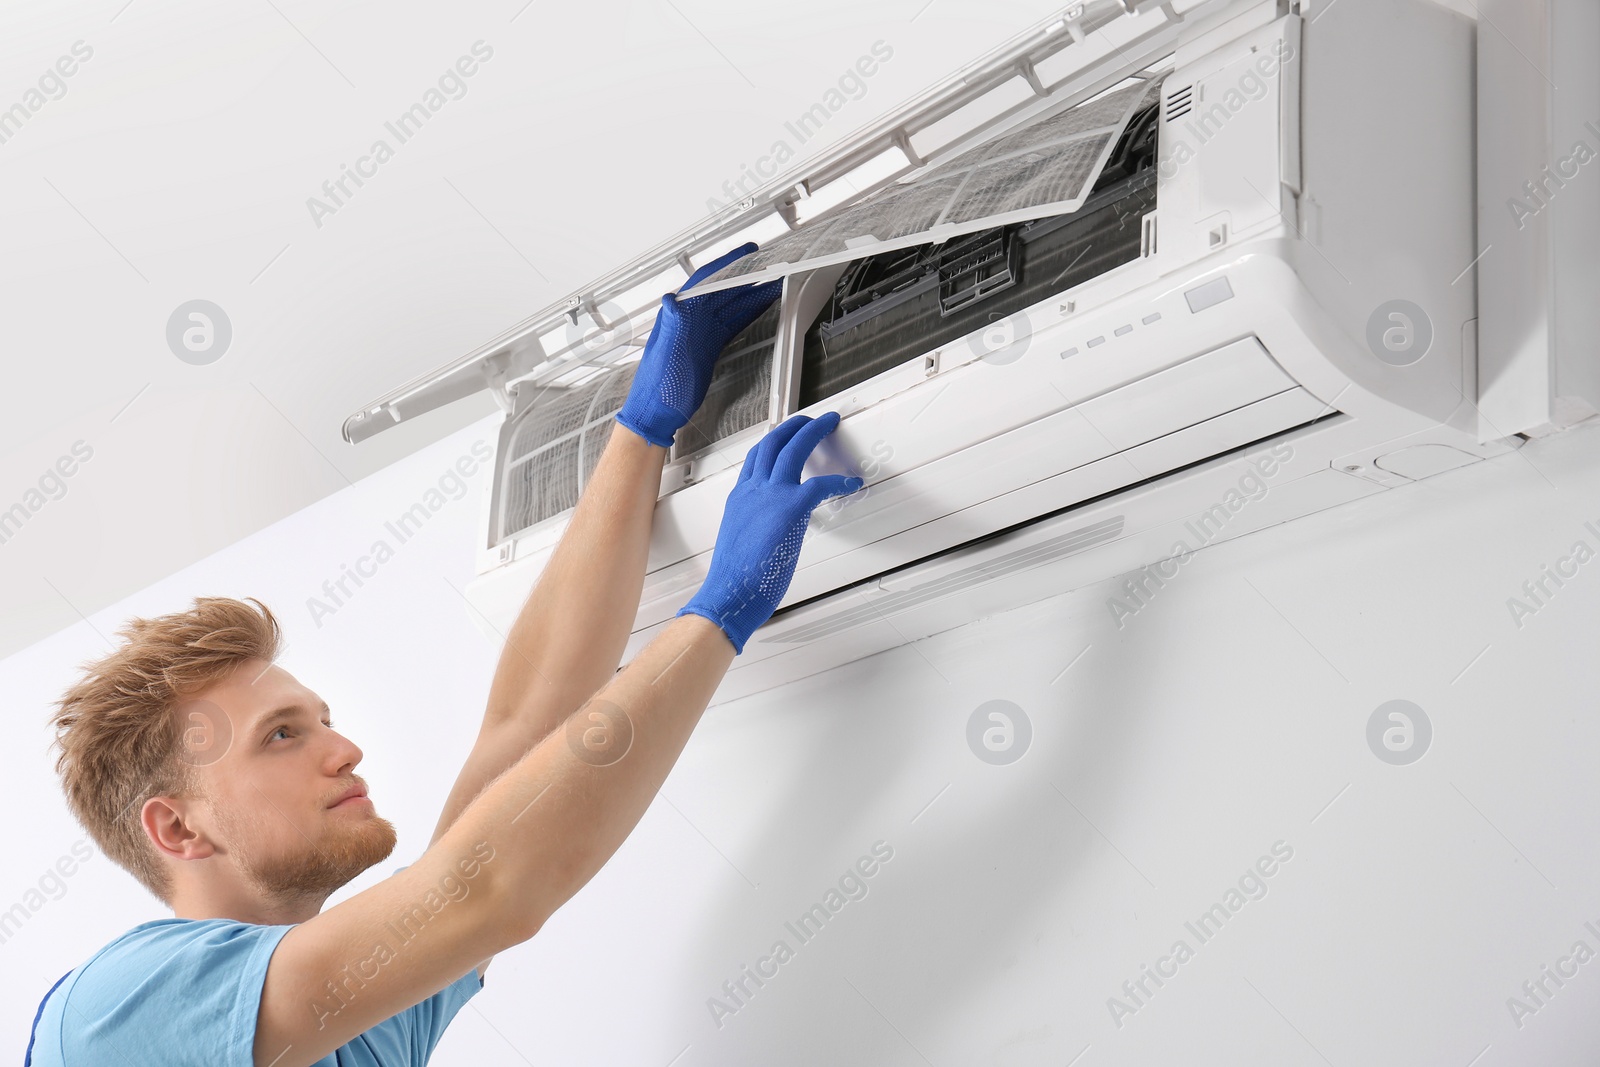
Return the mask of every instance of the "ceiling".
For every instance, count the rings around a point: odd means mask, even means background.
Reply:
[[[1044,0],[824,0],[798,7],[711,0],[618,0],[580,5],[521,0],[443,5],[267,0],[229,6],[176,0],[37,1],[0,6],[0,107],[13,117],[0,133],[0,367],[0,602],[0,658],[29,645],[495,411],[487,393],[461,401],[352,446],[340,436],[344,418],[390,389],[438,368],[728,202],[730,184],[784,144],[798,161],[874,119],[1061,6]],[[802,141],[790,121],[821,102],[828,121]],[[390,126],[417,103],[428,116],[400,137]],[[841,83],[876,46],[873,74]],[[192,301],[205,301],[211,327],[187,317]]]

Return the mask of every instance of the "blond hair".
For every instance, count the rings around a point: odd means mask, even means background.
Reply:
[[[125,869],[159,899],[171,906],[172,883],[159,852],[141,827],[141,809],[151,796],[193,796],[202,793],[199,769],[184,754],[176,706],[181,699],[207,689],[250,659],[276,660],[283,637],[275,616],[259,600],[248,598],[260,611],[235,598],[197,596],[191,609],[154,618],[132,618],[117,634],[126,640],[109,655],[80,665],[84,675],[58,700],[51,720],[61,752],[55,764],[70,810],[108,857]]]

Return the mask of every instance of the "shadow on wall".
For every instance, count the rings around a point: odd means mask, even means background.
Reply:
[[[933,1033],[994,991],[994,979],[1016,962],[1012,946],[1036,941],[1039,928],[1060,926],[1062,901],[1104,895],[1103,882],[1080,879],[1088,865],[1104,863],[1107,844],[1068,798],[1074,782],[1090,774],[1101,783],[1138,758],[1124,736],[1161,716],[1139,682],[1153,673],[1123,662],[1125,645],[1107,638],[1100,589],[1022,608],[1051,616],[1050,629],[1030,635],[1030,644],[1061,649],[1059,656],[1003,688],[1025,694],[1032,731],[1020,726],[997,744],[1026,744],[1025,758],[999,765],[969,748],[974,711],[994,696],[993,662],[983,645],[1003,637],[987,619],[969,625],[964,649],[960,631],[948,631],[716,709],[767,739],[824,714],[833,727],[802,754],[786,746],[788,788],[744,818],[771,831],[740,852],[741,862],[771,899],[760,903],[736,880],[722,899],[707,902],[686,942],[698,946],[691,971],[725,976],[721,988],[684,989],[704,1018],[706,1043],[696,1049],[718,1061],[744,1043],[815,1031],[817,1005],[810,998],[776,991],[802,982],[785,974],[793,967],[831,972],[846,999],[871,997],[862,1013],[880,1012],[904,1033]],[[912,788],[897,780],[914,777],[927,782],[927,797],[894,822],[847,818],[850,811],[873,811]],[[983,783],[984,810],[942,820],[938,808],[959,802],[961,780]],[[937,937],[938,970],[908,968],[893,946],[924,946]],[[1126,919],[1138,908],[1147,877],[1128,861]],[[725,916],[771,913],[765,932],[731,931]],[[880,895],[917,899],[915,910],[872,903]],[[1104,647],[1062,673],[1091,639]],[[1119,696],[1115,709],[1082,696],[1109,692]],[[818,811],[819,791],[837,799],[840,808]],[[855,929],[843,936],[826,929],[839,919]],[[759,1004],[765,1024],[740,1016]],[[811,902],[839,908],[826,921]],[[1067,954],[1059,966],[1070,973],[1080,963]],[[1117,806],[1118,794],[1106,794],[1097,806]],[[1013,876],[1018,863],[1031,863],[1027,877]],[[1108,984],[1084,1008],[1116,990]],[[1085,925],[1107,917],[1099,913],[1080,917]],[[770,750],[750,755],[771,765]],[[896,986],[880,997],[886,975]],[[834,866],[845,873],[827,882]],[[944,917],[932,930],[927,918]]]

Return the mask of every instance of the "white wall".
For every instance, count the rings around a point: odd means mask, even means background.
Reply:
[[[660,796],[620,853],[534,940],[501,955],[438,1049],[435,1064],[1124,1064],[1587,1064],[1600,1043],[1600,962],[1588,962],[1518,1027],[1506,1003],[1580,941],[1600,952],[1600,866],[1591,843],[1600,829],[1600,726],[1594,718],[1600,563],[1588,562],[1519,628],[1507,601],[1580,542],[1600,549],[1600,425],[1587,425],[1505,457],[1207,549],[1120,631],[1105,606],[1112,582],[1035,604],[709,711]],[[284,665],[326,698],[367,755],[360,771],[401,835],[395,865],[418,854],[475,730],[497,652],[482,641],[457,591],[470,579],[477,492],[450,504],[319,631],[302,604],[492,427],[487,422],[462,432],[74,627],[0,663],[0,682],[20,740],[0,755],[15,807],[0,907],[18,900],[78,837],[45,758],[47,704],[126,616],[178,609],[195,593],[257,595],[283,614],[291,638]],[[125,874],[97,855],[4,946],[4,1044],[20,1050],[37,1000],[60,974],[131,925],[166,913]],[[1434,728],[1427,754],[1404,767],[1380,761],[1365,736],[1373,710],[1395,698],[1420,705]],[[982,762],[967,745],[969,717],[989,700],[1013,701],[1033,727],[1026,754],[1009,766]],[[784,929],[881,840],[894,854],[809,944]],[[1206,943],[1185,929],[1279,841],[1293,853]],[[795,955],[719,1029],[706,1002],[782,937]],[[1194,952],[1119,1028],[1106,1002],[1182,938]]]
[[[381,396],[464,355],[724,206],[776,177],[774,161],[809,158],[1062,8],[1058,0],[811,0],[801,5],[722,0],[535,2],[528,0],[286,0],[240,5],[201,0],[5,0],[0,7],[0,309],[0,514],[22,505],[0,529],[0,657],[114,602],[497,410],[486,391],[407,421],[351,449],[340,436],[343,420]],[[203,366],[180,358],[166,329],[202,298],[219,329]],[[65,483],[41,476],[80,439],[95,455]],[[386,127],[416,103],[437,113],[403,138]],[[855,65],[880,40],[894,55],[864,80]],[[820,103],[828,121],[794,134],[788,125]],[[101,547],[114,515],[119,552]]]

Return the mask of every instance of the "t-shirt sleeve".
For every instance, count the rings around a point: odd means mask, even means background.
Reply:
[[[475,967],[434,995],[422,1001],[391,1019],[389,1023],[404,1022],[410,1043],[411,1063],[417,1067],[424,1067],[447,1028],[464,1005],[483,988],[484,980]],[[397,874],[407,868],[403,866],[393,870]]]
[[[420,1067],[427,1063],[444,1032],[467,1001],[483,988],[483,981],[475,967],[463,976],[439,992],[407,1010],[411,1018],[412,1063]]]
[[[294,925],[257,925],[225,919],[171,919],[144,922],[109,944],[51,991],[37,1021],[40,1037],[33,1056],[36,1067],[54,1064],[159,1063],[167,1067],[253,1067],[255,1036],[262,990],[273,951]],[[368,1067],[424,1067],[455,1015],[484,986],[475,966],[436,993],[368,1029],[320,1063]]]
[[[70,987],[62,1031],[63,1060],[68,1063],[161,1063],[176,1067],[253,1067],[253,1047],[261,992],[271,954],[292,925],[259,925],[219,919],[201,921],[173,919],[143,924],[111,944],[85,966]]]

